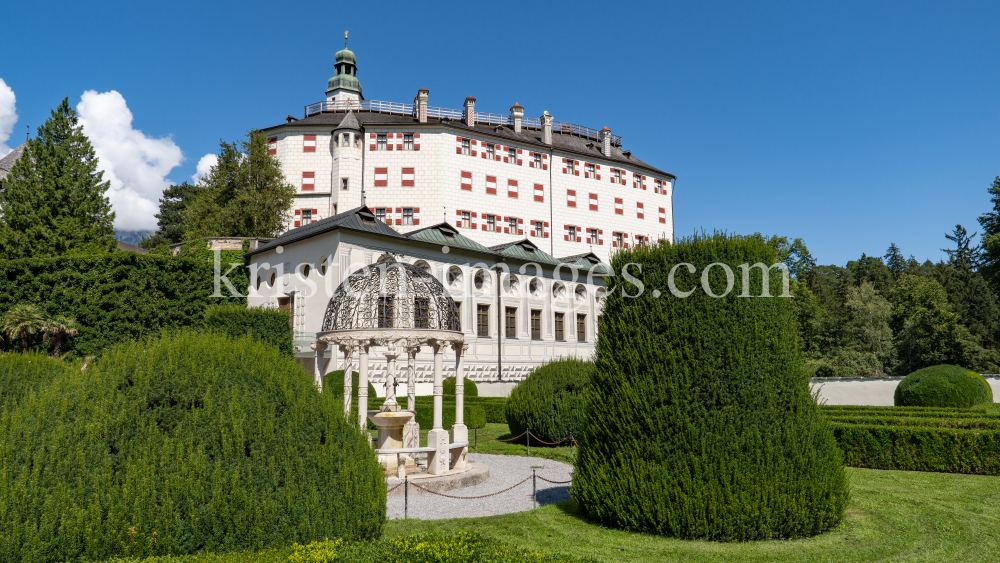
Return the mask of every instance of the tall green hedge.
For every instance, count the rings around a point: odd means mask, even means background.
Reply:
[[[842,518],[848,498],[848,482],[829,421],[821,416],[809,390],[807,373],[798,348],[787,297],[762,298],[759,270],[750,275],[749,297],[743,297],[740,264],[774,264],[778,258],[773,246],[758,235],[745,237],[718,234],[700,236],[616,253],[611,264],[619,275],[609,280],[611,286],[599,327],[595,371],[589,388],[572,494],[587,515],[609,526],[671,536],[727,541],[810,536],[831,528]],[[734,288],[726,297],[712,298],[699,288],[703,269],[713,263],[728,264],[734,273]],[[717,295],[724,294],[728,279],[721,265],[708,269],[709,288]],[[672,269],[683,262],[694,265],[695,274],[682,265],[675,270],[675,290],[695,290],[688,298],[674,297],[667,280]],[[772,270],[770,295],[781,295],[781,276]],[[620,273],[630,263],[627,273],[645,286],[640,296],[638,288]]]
[[[236,303],[226,304],[209,305],[205,312],[204,325],[209,329],[219,331],[234,337],[247,335],[275,345],[283,352],[289,356],[293,356],[293,334],[290,321],[290,314],[287,310],[258,308],[249,308],[244,305]]]
[[[558,443],[569,437],[579,435],[584,413],[584,393],[594,368],[593,362],[572,358],[549,362],[532,370],[524,381],[514,388],[506,404],[506,420],[512,434],[518,436],[527,430],[540,440],[551,443]]]
[[[53,357],[35,352],[0,354],[0,413],[14,407],[26,396],[33,391],[37,391],[42,386],[57,376],[73,371],[79,371],[81,367],[68,361],[54,359]]]
[[[908,375],[898,384],[894,393],[894,405],[899,406],[932,407],[948,407],[967,408],[980,404],[993,402],[992,390],[988,383],[980,374],[959,366],[949,365],[937,365],[918,370]]]
[[[112,347],[84,373],[61,375],[0,419],[0,496],[5,504],[0,512],[0,556],[1,560],[44,562],[279,547],[326,538],[377,538],[385,519],[385,479],[365,436],[334,409],[291,358],[250,338],[232,339],[223,335],[183,332]]]
[[[208,304],[229,302],[246,303],[244,298],[214,297],[214,261],[203,256],[192,258],[126,253],[114,253],[102,256],[44,259],[0,260],[0,314],[23,302],[40,305],[48,315],[63,314],[76,319],[81,326],[78,336],[64,341],[63,350],[79,357],[96,355],[109,346],[139,337],[158,334],[163,329],[195,326],[202,322]],[[246,293],[248,278],[244,268],[236,268],[227,276],[240,293]],[[222,257],[222,272],[227,271],[229,262],[239,262],[238,252],[232,251]],[[0,340],[0,350],[15,350],[17,344]],[[38,336],[31,343],[41,349],[49,349]],[[228,297],[229,293],[223,285],[221,295]]]

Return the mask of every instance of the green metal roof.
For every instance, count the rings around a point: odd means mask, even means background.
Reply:
[[[533,243],[528,238],[523,240],[494,246],[490,247],[491,250],[504,256],[528,262],[534,262],[548,264],[555,266],[561,264],[559,260],[541,250]]]
[[[612,272],[609,266],[600,261],[600,260],[593,252],[589,253],[575,255],[559,258],[559,262],[572,265],[578,268],[589,271],[592,270],[595,274],[610,275]]]
[[[490,249],[467,237],[461,234],[457,229],[446,222],[438,224],[405,234],[405,236],[412,239],[443,246],[447,246],[451,248],[459,248],[489,254],[495,254]]]
[[[327,93],[339,88],[357,92],[359,95],[363,92],[359,81],[356,76],[357,68],[356,58],[353,52],[345,48],[335,54],[335,65],[337,69],[337,74],[328,80],[328,84]]]

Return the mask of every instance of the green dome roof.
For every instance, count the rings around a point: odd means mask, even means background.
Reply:
[[[335,53],[335,66],[337,70],[337,74],[329,79],[327,91],[328,94],[334,90],[339,89],[343,89],[356,92],[361,95],[362,89],[359,81],[356,76],[357,66],[357,62],[355,54],[346,48]]]

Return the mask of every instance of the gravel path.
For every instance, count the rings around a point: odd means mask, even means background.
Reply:
[[[422,491],[413,486],[409,487],[409,517],[424,519],[446,519],[460,517],[474,517],[504,514],[526,511],[533,508],[531,475],[534,467],[538,476],[554,481],[566,481],[571,479],[572,465],[541,458],[469,453],[470,461],[489,465],[491,475],[487,481],[475,486],[445,491],[449,495],[467,497],[489,494],[508,488],[526,478],[527,482],[505,493],[480,499],[453,499]],[[570,484],[553,484],[537,479],[537,499],[540,506],[568,500]],[[404,496],[390,495],[387,500],[388,519],[402,519],[404,514]]]

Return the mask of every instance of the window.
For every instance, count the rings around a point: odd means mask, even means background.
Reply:
[[[461,310],[462,302],[455,302],[456,310],[454,315],[452,319],[452,330],[458,331],[462,331],[461,314]]]
[[[355,148],[359,148],[360,147],[361,137],[358,135],[353,135],[354,142],[354,146]],[[345,133],[345,137],[346,139],[346,135]]]
[[[401,175],[401,185],[404,187],[411,187],[415,185],[414,183],[415,177],[414,168],[402,168]]]
[[[542,168],[542,158],[541,154],[540,154],[535,153],[533,157],[534,167],[537,168]]]
[[[624,247],[624,234],[620,232],[617,232],[613,234],[614,238],[615,246],[620,247],[618,248]]]
[[[565,341],[564,326],[564,313],[556,312],[554,319],[554,323],[555,341]]]
[[[613,179],[614,183],[622,183],[622,171],[617,169],[616,169],[614,170],[613,171]]]
[[[633,188],[640,188],[641,186],[641,175],[637,173],[633,175]]]
[[[567,161],[567,165],[566,169],[568,173],[572,175],[576,173],[574,161],[572,159],[568,159]]]
[[[461,214],[460,227],[465,228],[471,228],[471,213],[468,211],[462,211]]]
[[[497,224],[495,215],[487,215],[486,230],[493,232],[497,230]]]
[[[307,225],[313,222],[312,213],[312,209],[302,209],[301,212],[301,217],[300,221],[302,226]]]
[[[586,315],[582,314],[576,314],[576,324],[577,340],[580,342],[586,342]]]
[[[572,241],[576,241],[577,235],[577,227],[571,225],[567,227],[567,240]]]
[[[333,139],[335,147],[336,146],[340,146],[340,141],[341,135],[334,135]]]
[[[290,312],[289,319],[290,328],[294,329],[294,324],[295,294],[292,293],[286,297],[278,297],[278,309]]]
[[[487,144],[486,151],[486,158],[491,160],[495,160],[495,145],[491,144]]]
[[[341,189],[346,192],[349,188],[349,182],[348,178],[342,178],[341,183]]]
[[[413,134],[405,134],[404,139],[403,146],[404,150],[413,150],[414,146],[414,138]]]
[[[489,305],[477,305],[477,336],[482,337],[489,337]]]
[[[543,222],[541,221],[533,221],[533,227],[534,227],[531,233],[532,236],[540,237],[543,236],[544,231]]]
[[[658,179],[654,179],[654,193],[655,193],[659,194],[663,192],[662,185],[662,181]]]
[[[386,134],[377,134],[377,150],[387,150],[387,138]]]
[[[541,340],[541,310],[531,310],[531,340]]]
[[[386,208],[376,208],[375,211],[375,215],[377,220],[381,221],[386,224]]]
[[[594,228],[588,229],[588,234],[587,243],[592,244],[598,244],[599,238],[599,234],[598,229]]]
[[[511,234],[518,234],[518,219],[514,217],[510,217],[507,219],[509,232]]]
[[[516,308],[512,307],[505,307],[505,334],[506,338],[517,338],[516,329]]]
[[[303,152],[315,152],[316,148],[316,135],[304,135],[303,148]]]
[[[429,298],[414,298],[414,328],[429,328]]]
[[[596,165],[591,163],[586,164],[585,177],[588,178],[596,178]]]
[[[268,140],[268,152],[273,155],[276,154],[277,142],[277,137],[270,137]]]
[[[377,314],[378,316],[378,328],[393,328],[393,296],[379,297]]]
[[[517,163],[517,149],[508,146],[507,150],[508,154],[509,162],[515,164]]]
[[[315,172],[302,172],[301,189],[304,191],[310,191],[314,190],[315,186]]]
[[[407,225],[414,225],[414,208],[402,208],[402,224]]]
[[[468,139],[463,139],[462,142],[462,154],[465,155],[470,155],[471,153],[470,140]]]

